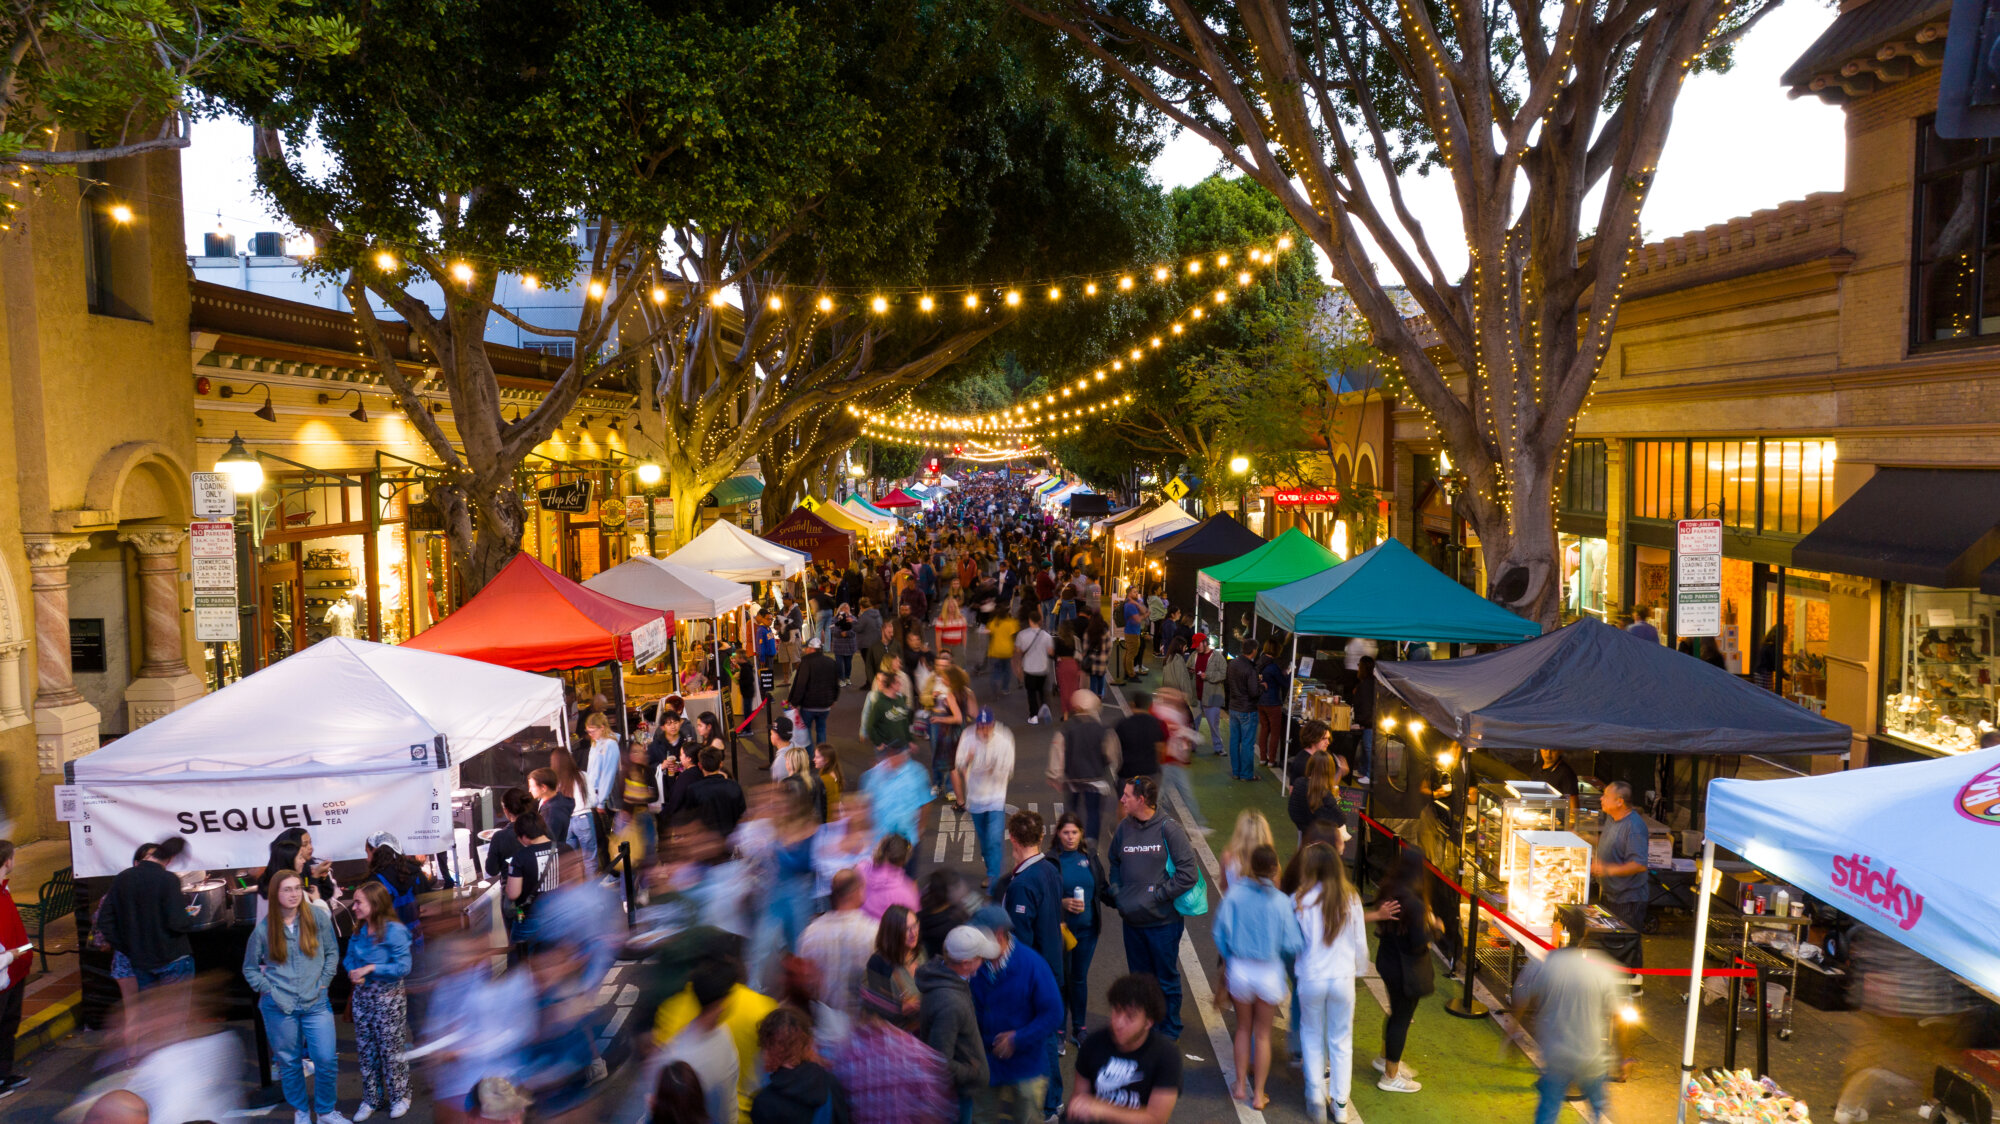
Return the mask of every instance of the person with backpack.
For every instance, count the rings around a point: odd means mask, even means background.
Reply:
[[[421,948],[420,919],[417,896],[435,888],[419,859],[402,854],[398,838],[389,832],[377,832],[367,838],[370,869],[369,880],[380,883],[388,894],[396,919],[407,928],[417,945]]]
[[[1050,675],[1054,668],[1055,639],[1043,626],[1044,616],[1042,609],[1032,608],[1025,613],[1025,625],[1014,638],[1015,657],[1026,694],[1030,725],[1040,724],[1042,714],[1049,710],[1047,694]]]

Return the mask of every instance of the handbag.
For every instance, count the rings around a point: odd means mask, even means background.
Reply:
[[[931,711],[927,709],[919,709],[914,715],[910,732],[912,737],[917,738],[928,737],[931,732]]]
[[[1202,871],[1197,867],[1197,881],[1192,887],[1175,898],[1173,904],[1177,913],[1184,917],[1202,916],[1208,912],[1207,884]],[[1166,872],[1170,878],[1177,872],[1170,854],[1166,858]]]

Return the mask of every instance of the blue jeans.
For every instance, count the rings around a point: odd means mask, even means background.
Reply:
[[[801,713],[811,740],[811,745],[816,746],[827,741],[827,725],[830,709],[802,708]]]
[[[1535,1117],[1536,1124],[1556,1124],[1571,1083],[1576,1084],[1596,1114],[1601,1117],[1607,1110],[1606,1075],[1602,1074],[1588,1077],[1548,1070],[1539,1075],[1536,1082],[1538,1101]]]
[[[1222,708],[1218,706],[1207,706],[1199,709],[1192,719],[1192,729],[1198,734],[1205,715],[1211,739],[1211,748],[1216,755],[1221,755],[1225,752],[1222,740]]]
[[[1003,809],[988,811],[974,811],[970,813],[984,863],[989,887],[1004,870],[1003,836],[1007,812]]]
[[[1039,604],[1044,624],[1057,620],[1055,610],[1057,603],[1054,598],[1040,600]]]
[[[597,848],[594,821],[589,808],[579,808],[569,819],[566,843],[578,852],[582,859],[586,876],[594,876],[597,872]]]
[[[192,955],[181,957],[157,969],[149,970],[134,966],[134,977],[140,991],[158,986],[191,980],[195,973],[195,963]]]
[[[1063,988],[1068,1012],[1068,1025],[1079,1040],[1085,1029],[1089,993],[1088,974],[1100,936],[1101,922],[1099,927],[1086,930],[1071,930],[1077,942],[1075,947],[1067,950]]]
[[[1106,688],[1106,675],[1102,673],[1093,673],[1089,676],[1090,684],[1090,689],[1092,693],[1102,697]]]
[[[1064,1089],[1060,1055],[1058,1051],[1060,1043],[1060,1031],[1046,1037],[1044,1048],[1047,1067],[1047,1077],[1042,1111],[1045,1117],[1058,1115],[1061,1111],[1064,1101]]]
[[[1375,736],[1375,728],[1371,725],[1359,731],[1359,744],[1357,754],[1357,760],[1351,763],[1353,770],[1361,776],[1372,777],[1373,751]]]
[[[334,1017],[328,1000],[323,996],[310,1008],[287,1015],[283,1013],[271,998],[260,999],[259,1007],[279,1072],[285,1101],[297,1112],[311,1111],[323,1116],[334,1111],[337,1103],[338,1065],[336,1049],[337,1037]],[[315,1068],[313,1092],[309,1101],[302,1063],[308,1055]]]
[[[1230,710],[1229,715],[1231,771],[1235,779],[1255,779],[1256,744],[1258,729],[1258,714],[1255,710],[1247,711]]]
[[[1181,1007],[1182,988],[1179,964],[1179,947],[1185,927],[1185,920],[1177,915],[1171,921],[1155,926],[1138,926],[1128,922],[1122,925],[1128,972],[1154,975],[1166,1000],[1166,1018],[1159,1028],[1166,1037],[1177,1040],[1182,1030]]]
[[[830,648],[831,638],[831,623],[833,615],[833,610],[818,610],[815,615],[814,633],[821,639],[822,648]]]
[[[1067,791],[1071,811],[1075,811],[1081,820],[1086,841],[1096,842],[1101,826],[1103,794],[1094,788],[1086,787],[1071,787]]]

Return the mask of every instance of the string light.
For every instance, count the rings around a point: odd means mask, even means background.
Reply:
[[[934,299],[928,295],[924,295],[919,298],[919,308],[924,312],[929,312],[933,311],[935,304]]]

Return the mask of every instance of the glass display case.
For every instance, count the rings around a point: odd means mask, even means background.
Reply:
[[[1935,589],[1891,582],[1885,592],[1884,701],[1881,710],[1881,732],[1936,751],[1958,753],[1973,749],[2000,719],[2000,704],[1996,704],[1996,680],[2000,680],[2000,663],[1993,646],[1993,617],[2000,612],[2000,599],[1974,590]]]
[[[1515,832],[1512,839],[1520,856],[1509,881],[1508,906],[1511,913],[1525,924],[1546,931],[1551,925],[1556,908],[1585,903],[1589,897],[1591,845],[1575,833],[1562,830],[1522,830]]]
[[[1567,798],[1547,783],[1529,781],[1494,781],[1481,783],[1476,790],[1474,856],[1482,876],[1494,883],[1510,882],[1515,871],[1529,859],[1519,837],[1522,832],[1561,831],[1568,828],[1569,804]]]

